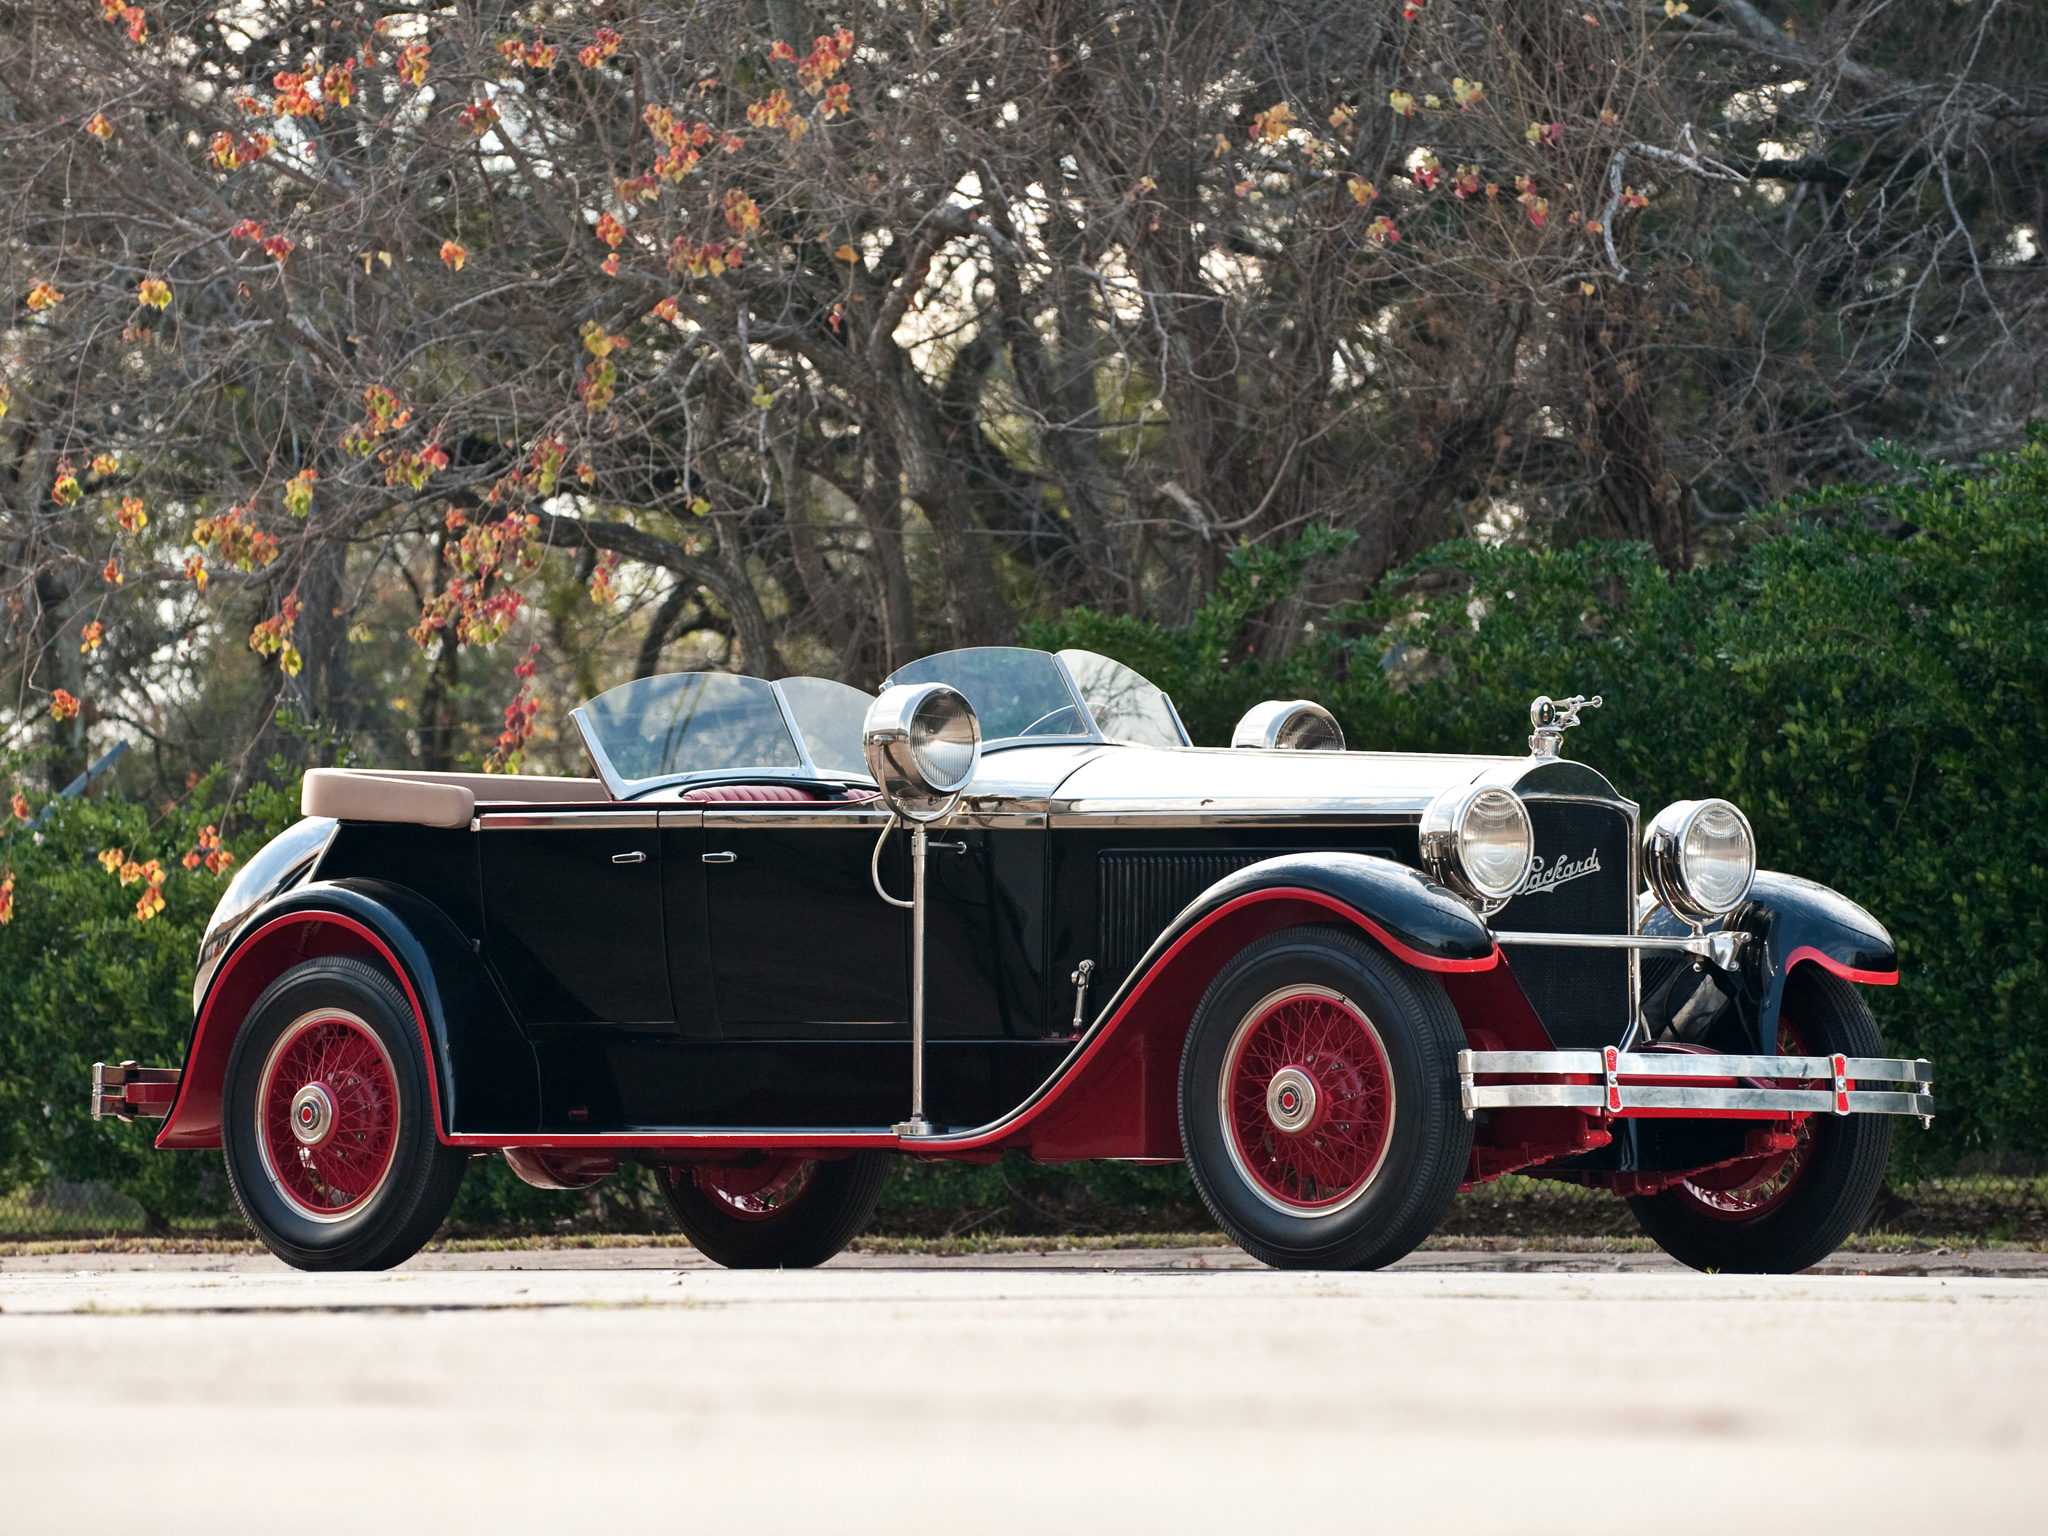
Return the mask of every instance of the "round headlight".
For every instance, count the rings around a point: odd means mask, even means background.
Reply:
[[[1439,795],[1425,812],[1420,828],[1421,852],[1437,880],[1469,899],[1493,908],[1503,904],[1521,890],[1529,877],[1533,856],[1533,831],[1526,809],[1516,794],[1498,787],[1473,788],[1466,785]]]
[[[1755,872],[1755,843],[1750,825],[1737,807],[1722,799],[1677,802],[1658,813],[1645,831],[1643,841],[1645,873],[1653,892],[1675,915],[1693,922],[1724,915],[1747,897]]]
[[[944,683],[898,685],[885,690],[868,711],[863,726],[863,751],[869,770],[894,810],[909,820],[934,821],[949,813],[978,766],[980,747],[979,721],[966,697]]]

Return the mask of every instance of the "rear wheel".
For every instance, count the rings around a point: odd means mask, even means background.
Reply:
[[[1435,1228],[1455,1194],[1468,1163],[1473,1129],[1458,1106],[1455,1061],[1464,1039],[1455,1014],[1436,979],[1401,967],[1370,944],[1342,930],[1308,926],[1272,935],[1241,951],[1212,983],[1191,1024],[1181,1066],[1180,1109],[1184,1148],[1197,1190],[1223,1229],[1250,1254],[1276,1267],[1378,1268],[1407,1254]]]
[[[223,1148],[230,1183],[241,1209],[265,1246],[290,1265],[307,1270],[375,1270],[403,1262],[433,1234],[452,1204],[468,1159],[465,1151],[440,1144],[435,1131],[427,1065],[412,1008],[385,972],[356,959],[330,957],[307,962],[285,973],[257,1000],[230,1055],[223,1095]]]
[[[1697,1270],[1747,1273],[1793,1273],[1813,1266],[1834,1251],[1870,1209],[1881,1187],[1891,1147],[1892,1125],[1886,1115],[1818,1115],[1800,1122],[1791,1149],[1700,1173],[1655,1195],[1630,1197],[1628,1202],[1643,1230],[1673,1257]],[[1883,1056],[1882,1038],[1867,1005],[1850,984],[1809,963],[1788,978],[1781,1016],[1779,1050],[1787,1054]]]
[[[872,1217],[888,1167],[887,1153],[864,1151],[831,1161],[773,1152],[754,1153],[738,1161],[669,1167],[658,1170],[660,1187],[672,1214],[691,1243],[713,1261],[728,1268],[797,1268],[818,1266],[842,1250]]]

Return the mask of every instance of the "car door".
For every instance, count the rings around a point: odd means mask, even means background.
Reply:
[[[869,863],[888,813],[881,809],[739,806],[707,806],[703,812],[701,841],[709,971],[719,1032],[724,1039],[908,1039],[907,914],[875,894]],[[881,860],[884,880],[898,894],[908,893],[907,862],[900,847],[891,847]],[[679,927],[671,932],[672,946],[688,946],[694,937]]]
[[[485,916],[484,948],[533,1044],[540,1069],[543,1128],[572,1132],[612,1131],[643,1117],[632,1072],[620,1070],[640,1046],[671,1043],[677,1034],[665,942],[661,852],[654,809],[528,810],[480,817],[479,843]]]

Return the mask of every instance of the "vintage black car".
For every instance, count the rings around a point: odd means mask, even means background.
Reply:
[[[160,1148],[221,1148],[242,1210],[273,1252],[305,1269],[377,1268],[411,1256],[445,1217],[469,1157],[497,1151],[531,1184],[584,1188],[631,1160],[654,1167],[680,1226],[709,1257],[732,1266],[816,1265],[869,1219],[890,1158],[1185,1161],[1218,1225],[1272,1265],[1371,1268],[1399,1259],[1432,1232],[1458,1189],[1516,1172],[1616,1190],[1673,1256],[1705,1269],[1790,1272],[1818,1261],[1870,1207],[1887,1161],[1892,1116],[1932,1113],[1930,1065],[1889,1058],[1856,985],[1897,980],[1889,935],[1860,907],[1807,879],[1756,871],[1749,823],[1722,799],[1674,803],[1639,830],[1637,806],[1559,746],[1587,700],[1535,701],[1529,756],[1436,756],[1347,751],[1338,724],[1313,702],[1275,700],[1248,713],[1229,749],[1193,748],[1170,699],[1131,669],[1092,653],[990,648],[936,654],[894,674],[879,699],[827,680],[690,673],[635,680],[573,714],[598,777],[587,779],[322,769],[306,775],[302,820],[249,860],[219,903],[197,961],[194,1028],[182,1069],[95,1066],[95,1113],[165,1117]]]

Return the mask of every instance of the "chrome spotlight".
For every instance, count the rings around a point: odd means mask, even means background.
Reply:
[[[884,691],[868,710],[863,726],[863,751],[870,772],[893,810],[915,824],[935,821],[949,814],[978,766],[981,741],[977,716],[965,696],[943,683],[897,685]]]
[[[1696,924],[1728,913],[1746,899],[1755,875],[1754,833],[1740,809],[1724,799],[1679,801],[1660,811],[1645,830],[1642,843],[1646,879],[1659,900],[1680,918]]]
[[[1341,727],[1328,710],[1311,700],[1268,700],[1254,706],[1236,723],[1231,740],[1231,747],[1276,750],[1342,751],[1346,748]]]
[[[1533,826],[1520,798],[1506,788],[1458,786],[1439,794],[1426,810],[1419,828],[1422,857],[1437,880],[1487,911],[1496,910],[1522,890],[1530,875],[1534,853]]]
[[[912,893],[909,902],[890,895],[882,885],[879,862],[887,827],[878,839],[870,870],[877,893],[891,905],[910,909],[912,934],[911,977],[912,1082],[910,1115],[892,1127],[901,1138],[925,1137],[935,1133],[923,1110],[925,1080],[926,876],[930,824],[951,814],[978,767],[981,745],[978,717],[964,694],[940,682],[891,686],[870,706],[863,725],[863,752],[870,771],[895,815],[911,822]]]

